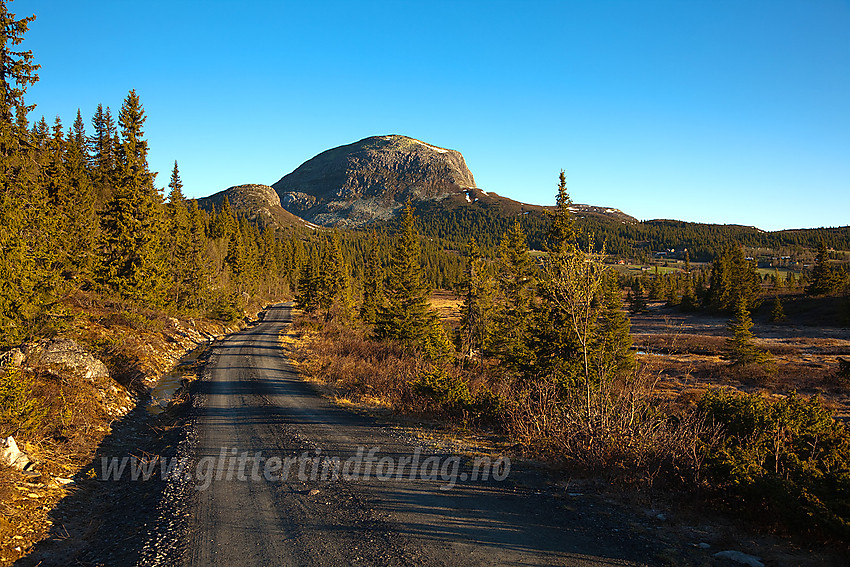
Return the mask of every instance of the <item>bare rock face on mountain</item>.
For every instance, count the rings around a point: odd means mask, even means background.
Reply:
[[[229,201],[231,208],[251,220],[266,224],[272,223],[278,226],[294,226],[305,225],[304,221],[282,208],[280,199],[275,191],[271,186],[259,184],[246,184],[233,187],[198,200],[199,206],[207,210],[214,208],[220,211],[225,197]]]
[[[475,187],[475,181],[460,152],[434,146],[405,136],[390,135],[365,138],[355,143],[327,150],[304,163],[272,186],[278,193],[282,207],[308,221],[325,226],[360,226],[375,220],[383,220],[393,217],[407,200],[438,200],[455,195],[463,195],[465,190]]]

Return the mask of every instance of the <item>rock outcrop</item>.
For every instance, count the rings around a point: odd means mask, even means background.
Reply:
[[[258,222],[262,225],[270,223],[281,227],[290,226],[305,226],[305,221],[283,208],[279,196],[271,186],[259,184],[246,184],[232,187],[207,197],[198,200],[199,206],[209,211],[213,208],[220,211],[224,200],[225,196],[233,209],[250,220]]]
[[[487,209],[487,215],[512,216],[520,214],[543,214],[552,207],[522,203],[478,188],[462,154],[457,151],[432,145],[406,136],[387,135],[370,137],[325,151],[310,159],[271,186],[254,184],[240,185],[198,200],[200,206],[208,210],[214,207],[219,211],[225,196],[238,213],[261,224],[272,223],[282,227],[297,226],[315,230],[319,225],[354,228],[394,218],[408,200],[415,202],[419,211],[424,209],[450,211],[459,207]],[[615,208],[575,204],[571,209],[577,216],[592,216],[628,223],[638,221]]]
[[[47,371],[55,375],[69,374],[75,377],[91,381],[99,381],[109,377],[109,372],[105,364],[96,358],[73,340],[62,338],[45,339],[25,346],[24,351],[27,366],[40,370]]]
[[[325,226],[361,226],[375,220],[388,219],[395,215],[407,200],[437,200],[452,195],[462,195],[465,190],[475,187],[474,177],[468,168],[462,155],[457,151],[434,146],[406,136],[390,135],[372,137],[322,152],[273,184],[284,208],[310,222]]]

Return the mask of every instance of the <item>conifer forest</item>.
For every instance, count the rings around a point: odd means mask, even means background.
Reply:
[[[11,1],[0,2],[0,436],[13,439],[44,472],[40,481],[12,462],[0,464],[0,565],[10,565],[55,535],[46,519],[68,494],[56,492],[39,511],[19,507],[15,486],[67,477],[82,488],[119,429],[143,413],[150,442],[138,451],[173,450],[191,419],[195,397],[216,362],[215,346],[233,334],[261,328],[271,309],[292,306],[292,322],[267,341],[331,401],[383,419],[410,419],[451,436],[491,440],[487,450],[538,463],[559,482],[591,478],[648,501],[667,498],[742,520],[750,530],[788,541],[820,542],[840,556],[850,540],[850,226],[766,232],[753,227],[637,219],[572,203],[565,170],[552,172],[552,206],[531,206],[430,177],[405,194],[403,169],[371,203],[392,203],[372,220],[321,223],[316,212],[342,214],[322,200],[347,198],[336,186],[315,193],[269,187],[274,215],[260,214],[246,200],[202,198],[182,180],[177,154],[170,172],[151,171],[145,102],[137,90],[67,116],[44,117],[27,93],[42,77],[37,54],[20,46],[37,17],[16,15]],[[159,381],[175,367],[187,369],[154,417],[146,413]],[[404,161],[449,159],[447,151],[415,140]],[[92,361],[81,374],[68,363],[44,362],[56,346]],[[12,539],[27,517],[36,522],[24,538]],[[450,187],[438,198],[416,197],[433,187]],[[141,495],[138,506],[158,506]],[[361,186],[379,174],[360,175]]]

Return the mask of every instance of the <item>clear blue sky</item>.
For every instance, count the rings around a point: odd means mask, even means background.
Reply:
[[[25,44],[41,65],[41,81],[30,89],[29,101],[38,105],[32,118],[61,116],[67,127],[80,107],[88,127],[98,102],[111,107],[115,116],[128,90],[135,87],[146,109],[151,166],[164,186],[176,158],[188,196],[204,196],[240,183],[272,183],[320,151],[372,135],[402,134],[461,151],[481,188],[530,203],[552,204],[559,171],[564,168],[574,202],[616,207],[641,219],[661,218],[754,225],[766,229],[850,225],[850,4],[847,0],[647,1],[479,2],[167,1],[15,0],[9,8],[18,15],[37,14]]]

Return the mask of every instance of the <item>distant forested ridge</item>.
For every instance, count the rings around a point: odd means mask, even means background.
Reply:
[[[671,249],[678,251],[688,250],[693,261],[706,262],[718,257],[726,246],[734,244],[750,248],[780,249],[787,248],[817,248],[821,240],[830,248],[838,250],[850,250],[850,226],[831,228],[801,229],[767,232],[754,227],[696,223],[672,220],[653,220],[637,222],[618,221],[601,215],[588,214],[583,216],[579,214],[574,216],[577,229],[582,233],[593,233],[597,243],[605,242],[608,254],[629,258]],[[448,206],[442,202],[421,202],[414,205],[421,223],[423,236],[441,240],[446,246],[460,249],[472,233],[483,248],[493,249],[517,219],[527,236],[530,249],[543,250],[549,224],[546,207],[520,212],[499,204],[472,203]]]

